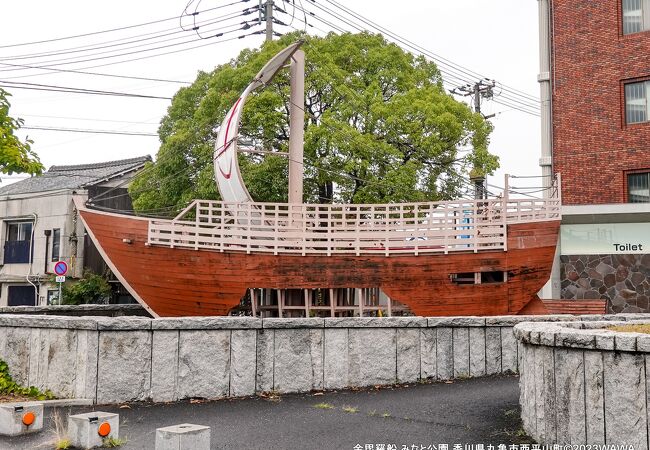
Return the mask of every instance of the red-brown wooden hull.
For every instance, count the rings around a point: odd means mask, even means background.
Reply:
[[[148,221],[144,219],[82,209],[80,214],[93,241],[115,274],[136,299],[157,316],[188,316],[227,315],[230,309],[238,305],[247,288],[380,288],[393,299],[408,306],[412,313],[423,316],[477,315],[517,314],[530,302],[537,299],[536,294],[549,278],[557,241],[559,221],[551,221],[508,225],[507,251],[455,252],[437,254],[384,256],[359,256],[349,255],[317,256],[252,254],[183,249],[144,245],[147,241]],[[507,271],[507,283],[457,285],[450,280],[449,273]]]

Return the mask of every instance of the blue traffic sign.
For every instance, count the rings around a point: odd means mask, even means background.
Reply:
[[[58,261],[54,266],[54,270],[57,275],[61,276],[66,274],[68,270],[68,266],[66,262],[62,261]]]

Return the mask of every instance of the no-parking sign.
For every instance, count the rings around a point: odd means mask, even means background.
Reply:
[[[54,271],[57,275],[61,276],[66,275],[66,274],[68,270],[68,266],[66,262],[62,261],[57,261],[54,267]]]

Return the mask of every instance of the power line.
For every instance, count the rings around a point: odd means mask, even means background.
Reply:
[[[0,61],[0,65],[33,69],[46,70],[49,72],[56,72],[69,73],[117,78],[159,82],[182,84],[191,84],[191,82],[174,80],[155,78],[110,74],[94,72],[90,72],[68,69],[61,69],[50,67],[44,67],[28,65],[4,63]],[[40,74],[24,75],[20,76],[6,77],[6,79],[13,79],[45,75],[47,74]]]
[[[94,118],[82,117],[59,116],[41,115],[24,114],[20,114],[21,117],[31,117],[42,118],[55,119],[76,120],[96,122],[104,122],[117,123],[128,124],[151,125],[158,125],[158,122],[151,122],[131,121],[115,120]]]
[[[263,31],[256,31],[245,34],[229,38],[214,41],[210,41],[206,43],[176,50],[170,51],[139,57],[106,63],[93,65],[80,68],[79,70],[83,70],[93,68],[111,66],[130,62],[159,57],[204,47],[211,45],[242,39],[251,36],[263,33]],[[202,40],[197,39],[189,42],[198,42]],[[116,57],[122,56],[124,55],[116,55]],[[100,59],[108,59],[106,58],[97,58]],[[141,53],[139,52],[131,52],[134,53]],[[17,78],[16,76],[11,78]]]
[[[410,41],[371,21],[334,1],[329,0],[325,0],[345,13],[353,16],[378,31],[392,38],[400,44],[427,56],[437,62],[441,72],[458,84],[468,83],[466,77],[469,76],[473,78],[477,76],[484,78],[480,75],[432,52]],[[511,91],[514,93],[503,94],[504,98],[509,102],[495,100],[495,102],[510,106],[523,112],[534,115],[538,115],[539,100],[529,95],[503,85],[501,89]],[[356,24],[352,24],[330,9],[320,5],[315,0],[311,0],[315,7],[336,19],[349,25],[358,30],[363,29]],[[318,18],[314,13],[308,13],[313,17],[341,31],[342,29],[330,23]],[[527,103],[532,100],[535,104]],[[524,100],[517,100],[519,96]]]
[[[83,133],[96,134],[120,135],[137,136],[143,136],[158,137],[158,133],[134,132],[123,131],[109,130],[100,130],[82,129],[68,128],[50,127],[28,126],[22,126],[21,129],[50,131],[63,132]]]
[[[41,68],[48,68],[51,66],[59,66],[108,59],[137,54],[183,45],[194,42],[201,41],[201,39],[192,39],[172,44],[163,45],[147,48],[140,48],[145,47],[150,44],[134,46],[125,48],[124,50],[130,49],[131,51],[124,52],[116,54],[103,56],[97,56],[117,51],[120,52],[123,50],[114,50],[99,52],[81,57],[57,59],[43,62]],[[234,30],[225,31],[215,34],[215,37],[220,37],[224,35],[236,32],[240,30],[252,28],[243,26]],[[19,70],[25,70],[23,69],[12,68],[14,69],[2,69],[1,72],[7,72]]]
[[[102,34],[136,28],[178,19],[178,15],[170,18],[161,19],[142,23],[109,29],[87,33],[62,37],[43,40],[5,45],[1,45],[0,48],[7,48],[23,46],[60,41],[65,40]],[[247,2],[250,0],[239,0],[239,1],[196,12],[197,14],[220,9],[229,6],[239,3]]]
[[[326,2],[343,11],[376,28],[382,29],[399,38],[407,43],[424,50],[431,55],[432,58],[446,63],[473,78],[487,78],[481,74],[434,53],[390,31],[358,13],[334,0],[325,0]],[[527,97],[538,103],[540,102],[538,98],[524,92],[510,87],[506,85],[501,85],[505,90],[509,90],[520,95],[520,96]],[[316,0],[309,0],[313,3],[316,4]]]
[[[124,38],[92,44],[74,47],[66,49],[20,55],[2,56],[0,60],[14,60],[31,59],[86,52],[114,47],[119,47],[135,43],[139,43],[151,40],[157,40],[156,42],[166,42],[174,39],[158,40],[159,38],[180,34],[184,34],[185,30],[180,30],[173,28],[164,30],[136,35]],[[234,12],[202,22],[207,25],[211,25],[234,19],[243,16],[248,9]],[[122,42],[117,45],[116,42]]]
[[[171,97],[154,96],[150,95],[126,93],[122,92],[98,90],[43,84],[19,82],[13,82],[0,80],[0,87],[11,89],[17,89],[34,90],[54,92],[68,93],[92,95],[117,96],[122,97],[151,99],[172,100]]]

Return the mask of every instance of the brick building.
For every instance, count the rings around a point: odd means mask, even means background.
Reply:
[[[650,283],[650,0],[539,0],[540,16],[540,80],[542,99],[542,165],[544,176],[558,171],[562,177],[563,219],[558,259],[547,295],[569,299],[601,298],[608,300],[608,310],[615,312],[649,311]]]

